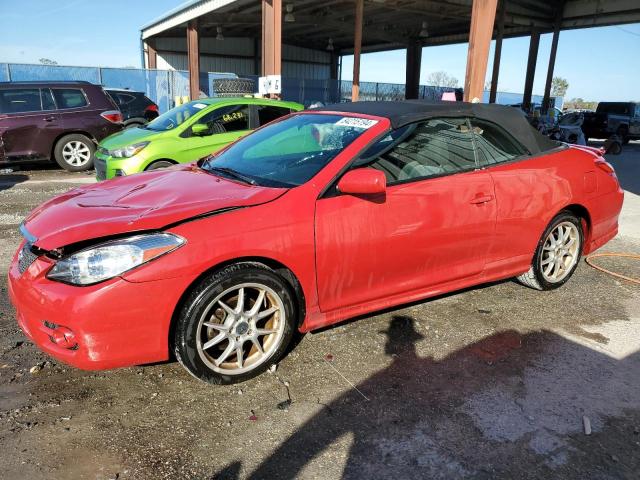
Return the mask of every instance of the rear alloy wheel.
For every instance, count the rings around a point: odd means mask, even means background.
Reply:
[[[260,374],[283,355],[293,335],[295,322],[294,318],[295,312],[289,287],[281,277],[263,265],[251,263],[243,263],[230,266],[204,279],[187,300],[178,319],[175,336],[175,353],[179,361],[193,376],[209,383],[224,384],[240,382]]]
[[[85,136],[80,134],[72,134],[61,138],[56,145],[54,151],[54,156],[57,163],[64,169],[68,171],[75,172],[84,171],[93,167],[93,158],[95,150],[95,145],[92,140]]]
[[[546,230],[537,247],[530,271],[516,278],[522,283],[532,288],[540,290],[549,290],[557,288],[564,284],[572,275],[577,267],[581,256],[584,239],[581,220],[569,212],[562,212],[554,218]]]

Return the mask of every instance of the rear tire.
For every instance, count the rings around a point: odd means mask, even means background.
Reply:
[[[59,166],[68,171],[73,172],[78,172],[88,170],[93,167],[94,159],[94,155],[96,147],[93,141],[87,136],[80,134],[70,134],[59,139],[54,148],[54,157]]]
[[[297,323],[297,315],[293,293],[287,282],[274,271],[260,263],[244,262],[231,265],[208,275],[194,288],[185,301],[177,320],[174,339],[174,349],[176,358],[188,372],[198,379],[213,384],[230,384],[244,381],[261,374],[285,354],[294,334]]]
[[[536,249],[530,270],[516,278],[523,285],[538,290],[550,290],[558,288],[568,281],[575,271],[579,263],[584,243],[584,237],[581,219],[570,212],[563,211],[553,218],[543,234]]]

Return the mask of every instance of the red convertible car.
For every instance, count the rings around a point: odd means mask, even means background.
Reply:
[[[172,353],[193,376],[212,383],[233,383],[257,375],[282,357],[296,329],[304,333],[362,314],[490,281],[514,277],[540,291],[559,287],[571,277],[582,255],[595,250],[616,235],[623,195],[614,172],[599,150],[555,143],[538,134],[515,108],[461,103],[431,104],[412,101],[343,104],[289,115],[258,130],[220,152],[199,162],[81,187],[50,200],[32,212],[20,227],[24,238],[9,270],[9,291],[21,328],[39,347],[61,361],[84,369],[103,369],[167,360]]]

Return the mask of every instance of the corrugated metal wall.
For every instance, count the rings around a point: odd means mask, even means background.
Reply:
[[[229,72],[241,75],[257,75],[261,72],[256,71],[255,52],[255,45],[252,38],[234,38],[226,37],[223,41],[208,37],[202,39],[200,43],[201,55],[200,63],[202,71],[215,72]],[[282,48],[283,66],[283,76],[287,77],[322,80],[330,78],[331,66],[330,68],[331,56],[329,52],[314,50],[286,44]],[[186,38],[154,38],[158,57],[157,62],[157,69],[169,69],[184,70],[188,68],[186,49]]]

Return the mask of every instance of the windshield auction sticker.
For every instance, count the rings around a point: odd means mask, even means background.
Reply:
[[[344,117],[338,121],[334,124],[338,126],[351,127],[361,129],[369,129],[379,122],[376,120],[352,117]]]
[[[193,104],[193,107],[197,109],[202,109],[206,107],[207,105],[203,103],[195,103],[197,104]]]

